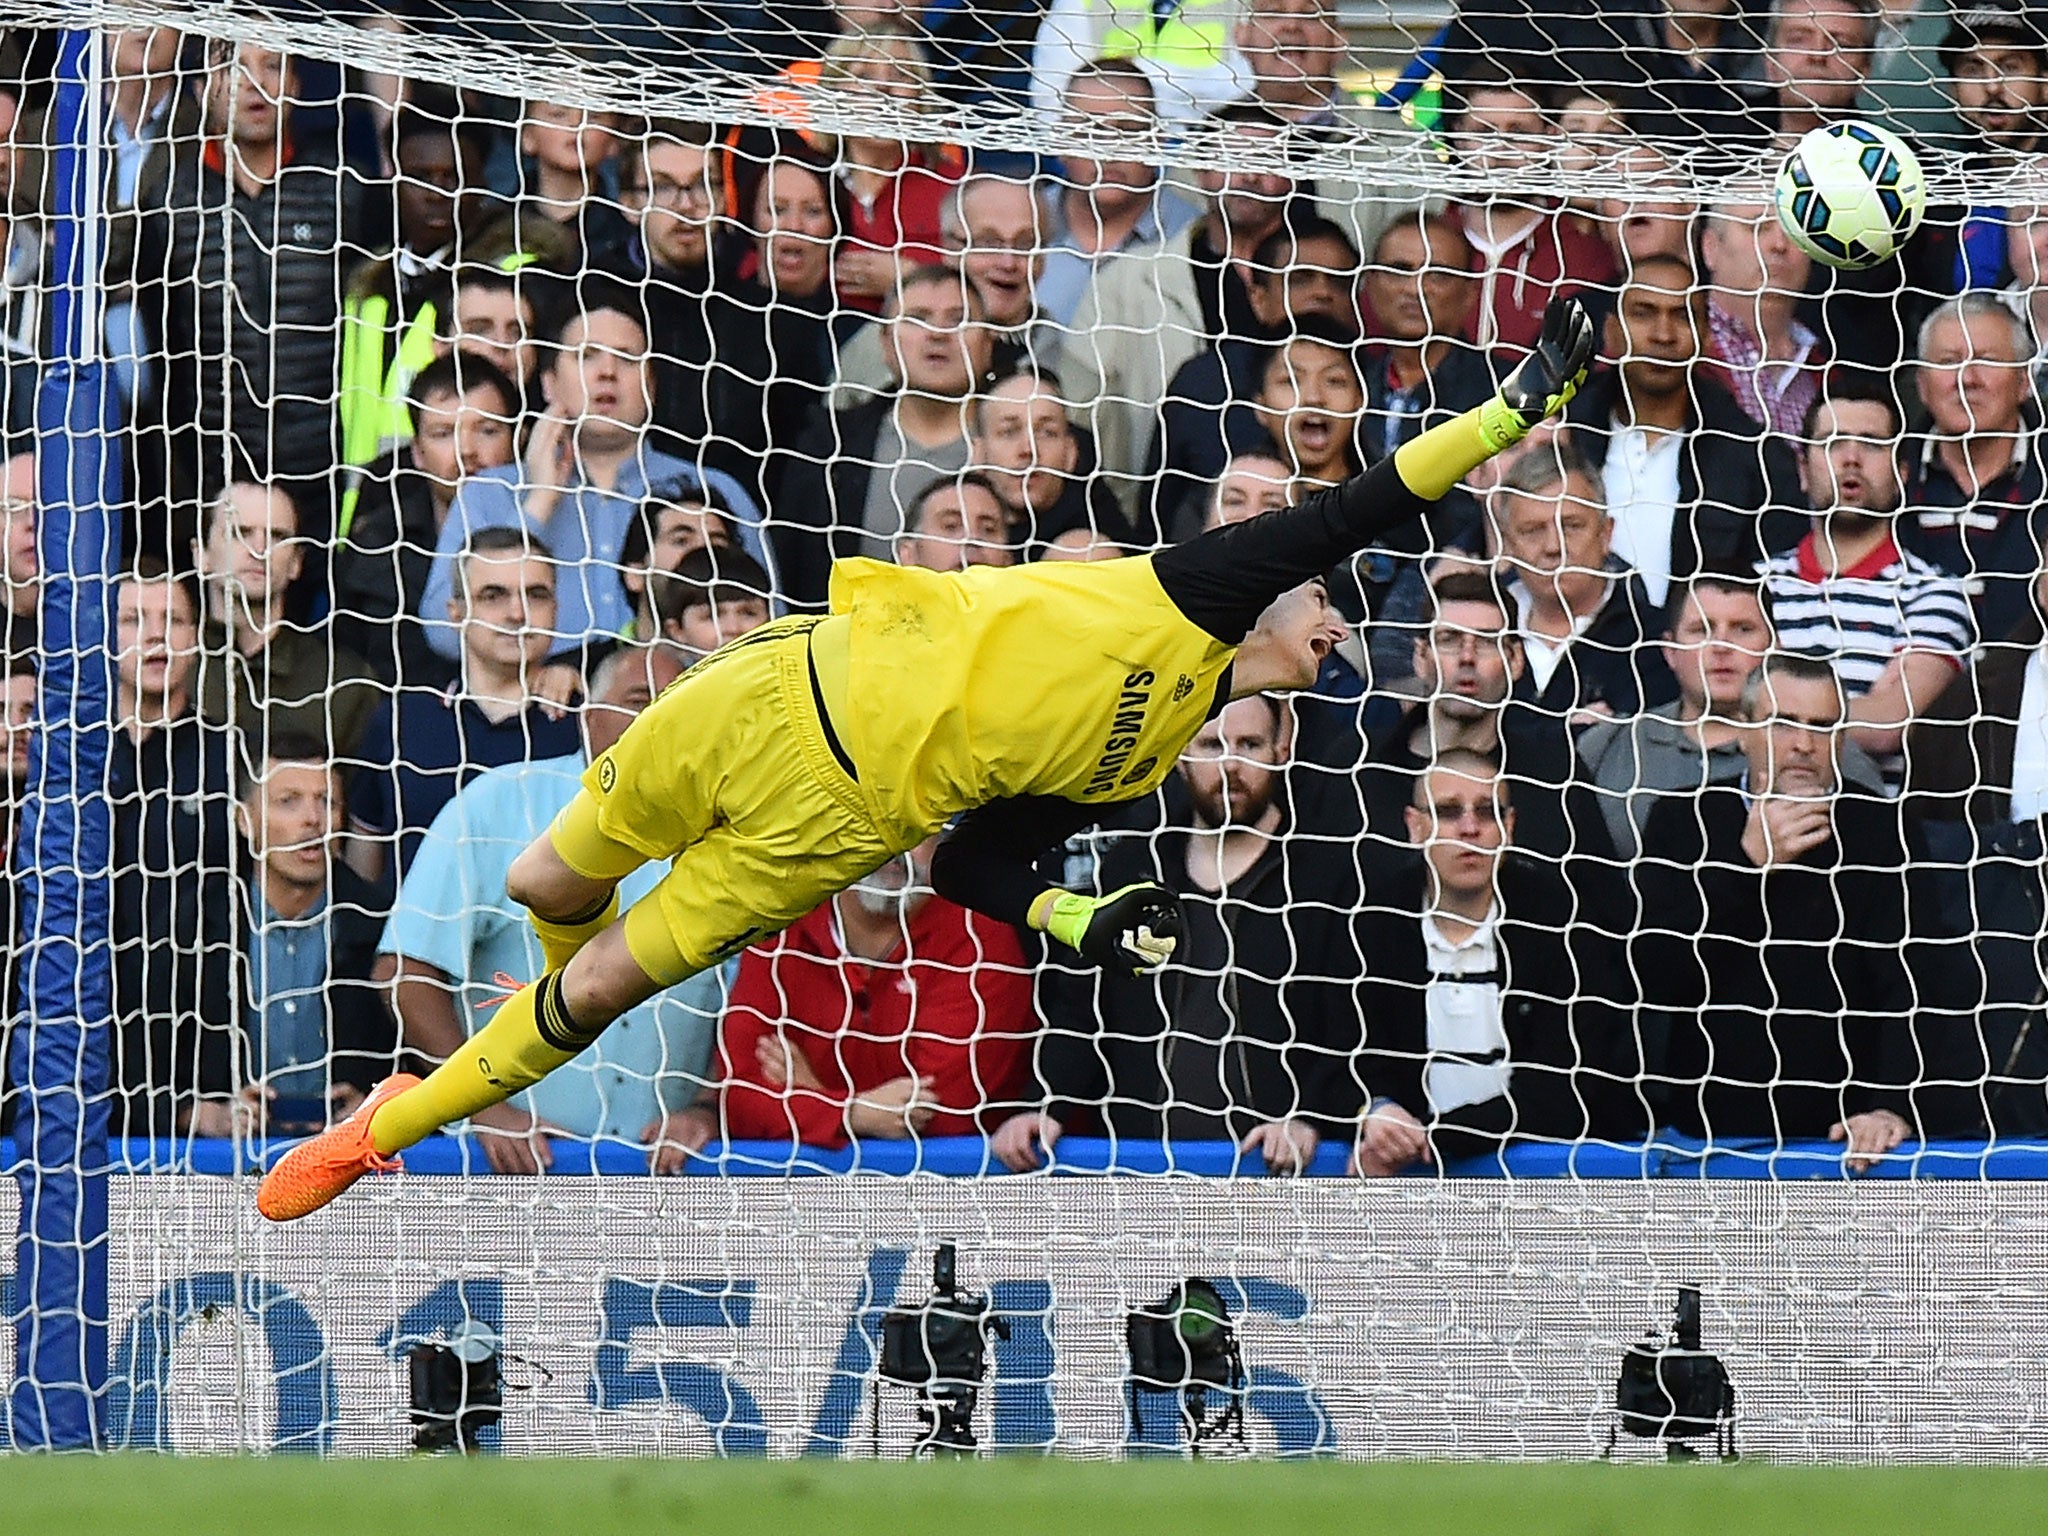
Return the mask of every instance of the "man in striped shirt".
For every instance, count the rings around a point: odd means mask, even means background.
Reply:
[[[1781,650],[1829,662],[1850,701],[1847,722],[1850,738],[1877,759],[1894,794],[1903,778],[1903,734],[1963,668],[1976,640],[1970,602],[1962,581],[1898,544],[1894,523],[1903,497],[1896,452],[1902,424],[1896,402],[1878,393],[1834,385],[1823,390],[1808,414],[1800,476],[1813,512],[1813,528],[1793,550],[1759,563]]]

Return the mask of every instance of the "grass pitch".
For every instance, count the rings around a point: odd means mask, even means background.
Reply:
[[[2003,1469],[1429,1465],[1091,1465],[1033,1459],[946,1465],[556,1460],[320,1462],[304,1459],[178,1458],[0,1458],[0,1529],[51,1536],[106,1532],[215,1536],[278,1532],[298,1536],[695,1536],[729,1532],[782,1536],[1092,1536],[1155,1530],[1182,1536],[1301,1536],[1342,1530],[1443,1536],[1888,1536],[1892,1532],[2033,1536],[2048,1530],[2048,1472]]]

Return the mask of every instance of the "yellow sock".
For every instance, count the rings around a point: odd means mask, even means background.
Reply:
[[[581,948],[618,917],[619,899],[615,889],[602,905],[585,914],[560,921],[549,920],[529,910],[529,920],[542,945],[545,971],[560,971]]]
[[[580,1029],[569,1017],[561,997],[561,972],[555,971],[523,988],[498,1007],[496,1015],[422,1082],[379,1107],[371,1123],[371,1138],[380,1156],[403,1150],[445,1125],[509,1099],[581,1053],[602,1030]]]
[[[1497,398],[1415,436],[1396,450],[1396,470],[1409,489],[1425,500],[1438,500],[1475,467],[1527,434],[1528,427]]]

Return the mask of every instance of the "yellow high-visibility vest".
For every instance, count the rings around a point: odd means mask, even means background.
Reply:
[[[423,303],[405,328],[387,363],[385,353],[392,306],[383,294],[353,296],[345,301],[342,317],[340,398],[342,464],[351,468],[367,466],[392,447],[411,438],[411,426],[406,396],[413,378],[433,360],[438,311],[432,302]]]
[[[360,494],[363,471],[413,436],[408,395],[416,375],[434,361],[439,310],[433,302],[423,302],[405,327],[387,361],[386,344],[391,325],[391,302],[384,294],[352,295],[344,301],[341,323],[339,410],[340,460],[345,482],[336,528],[337,540],[346,540]],[[525,252],[513,252],[496,263],[500,271],[515,272],[539,259]]]
[[[1212,67],[1223,62],[1228,51],[1233,24],[1239,9],[1238,0],[1157,0],[1153,3],[1110,0],[1108,30],[1101,51],[1107,57],[1135,57],[1173,70]]]
[[[337,542],[347,539],[360,496],[363,471],[412,435],[408,396],[413,378],[433,361],[438,311],[432,302],[423,303],[406,326],[387,364],[384,356],[392,305],[384,295],[355,295],[345,301],[342,316],[339,409],[341,460],[345,483],[336,526]]]

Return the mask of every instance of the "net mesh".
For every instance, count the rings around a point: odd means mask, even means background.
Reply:
[[[74,5],[60,20],[101,30],[101,177],[82,191],[124,483],[108,798],[113,942],[112,1444],[387,1452],[405,1445],[408,1350],[480,1324],[524,1388],[491,1440],[511,1449],[906,1453],[916,1394],[874,1380],[882,1312],[917,1300],[938,1241],[1010,1322],[974,1419],[984,1441],[1104,1456],[1181,1444],[1170,1400],[1129,1418],[1122,1318],[1191,1274],[1216,1279],[1246,1343],[1253,1453],[1574,1456],[1602,1448],[1619,1352],[1696,1284],[1758,1448],[1797,1458],[2032,1459],[2044,1449],[2022,1359],[2038,1152],[2048,1121],[2042,966],[2038,325],[2048,321],[2048,18],[1800,0],[1703,16],[1329,4],[436,4],[404,6]],[[790,931],[646,1004],[527,1097],[409,1155],[409,1174],[300,1227],[262,1226],[248,1175],[398,1067],[442,1059],[543,956],[506,877],[632,713],[725,640],[823,605],[833,561],[856,554],[939,570],[1141,555],[1339,483],[1492,393],[1562,293],[1594,311],[1602,359],[1569,416],[1328,577],[1346,632],[1296,699],[1239,701],[1200,734],[1166,787],[1047,847],[1046,880],[1094,892],[1155,878],[1181,895],[1187,933],[1163,979],[1106,978],[1051,942],[929,899],[929,848],[879,871]],[[33,537],[65,434],[37,421],[35,386],[61,374],[49,321],[59,172],[49,8],[0,3],[11,136],[4,292],[9,770],[15,802],[57,789],[29,781],[42,592],[61,555]],[[1859,273],[1815,266],[1772,217],[1772,177],[1807,128],[1855,117],[1896,128],[1924,163],[1929,214],[1900,256]],[[14,1123],[40,1021],[11,996]],[[1870,1161],[1883,1190],[1794,1187]],[[18,1368],[41,1323],[16,1294]]]

